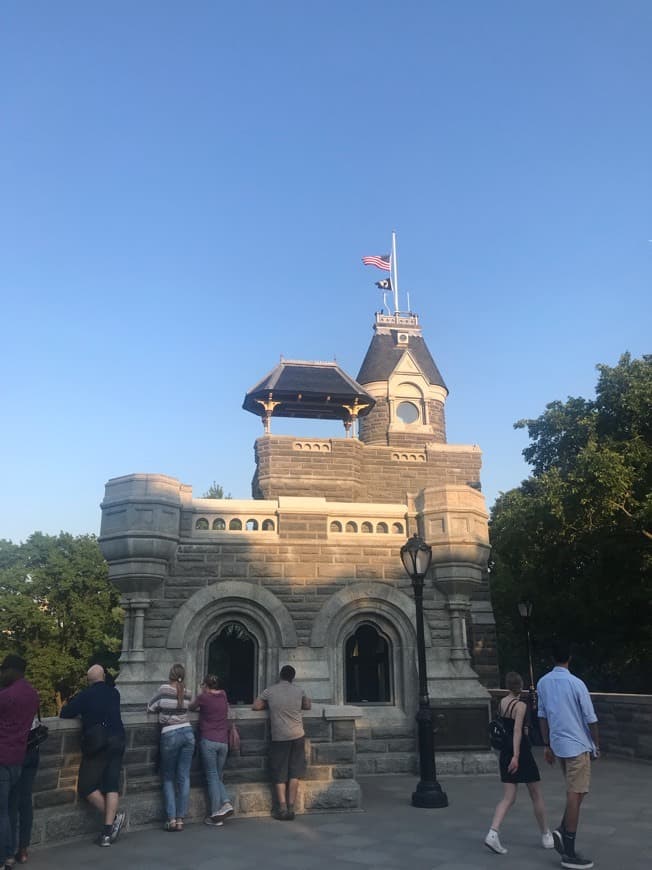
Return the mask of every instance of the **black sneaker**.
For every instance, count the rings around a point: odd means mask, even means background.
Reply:
[[[558,828],[552,831],[552,834],[554,843],[554,847],[559,854],[563,856],[565,853],[562,830]]]
[[[288,814],[287,809],[281,809],[279,808],[274,811],[273,816],[276,820],[280,820],[283,821],[288,820]]]
[[[566,854],[562,855],[561,867],[566,868],[569,870],[589,870],[595,866],[592,860],[583,856],[576,852],[571,856]]]
[[[295,813],[294,808],[292,805],[288,805],[288,809],[286,815],[285,820],[290,821],[294,821],[295,819]]]
[[[95,841],[98,846],[103,847],[110,847],[112,843],[110,835],[100,834]]]
[[[111,843],[114,843],[118,838],[125,822],[126,818],[126,812],[118,812],[115,817],[112,827],[110,838]]]

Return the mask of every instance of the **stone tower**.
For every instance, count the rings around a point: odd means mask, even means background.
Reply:
[[[365,443],[401,448],[423,450],[427,444],[446,442],[444,406],[448,390],[424,340],[417,315],[386,315],[378,313],[375,320],[373,337],[357,378],[358,382],[375,400],[375,406],[366,417],[361,418],[359,437]]]

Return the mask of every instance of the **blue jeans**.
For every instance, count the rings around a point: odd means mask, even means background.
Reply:
[[[192,728],[189,724],[187,727],[179,728],[161,735],[160,752],[160,763],[163,782],[163,793],[165,809],[168,819],[178,818],[183,819],[187,813],[190,789],[190,771],[195,743],[195,738]]]
[[[215,815],[223,804],[230,801],[222,780],[222,773],[228,753],[228,744],[212,741],[202,737],[199,744],[203,767],[207,783],[210,806],[210,814]]]
[[[15,833],[11,828],[9,805],[15,801],[17,784],[21,773],[21,765],[0,765],[0,864],[4,865],[6,859],[13,858],[15,847]]]
[[[39,766],[40,754],[38,747],[28,751],[22,766],[20,777],[14,793],[14,800],[11,800],[9,808],[11,825],[14,837],[18,831],[18,849],[26,849],[30,846],[33,821],[32,795],[34,780]]]

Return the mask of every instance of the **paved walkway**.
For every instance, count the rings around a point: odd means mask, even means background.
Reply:
[[[493,777],[441,779],[451,804],[447,809],[433,810],[414,809],[409,802],[416,778],[401,776],[363,778],[365,812],[302,816],[292,823],[263,819],[230,819],[222,829],[193,824],[182,834],[169,834],[159,830],[127,831],[111,849],[101,849],[86,841],[33,852],[27,867],[36,870],[69,870],[76,867],[109,870],[126,866],[146,870],[314,870],[494,870],[535,870],[560,866],[557,852],[543,850],[524,786],[500,834],[510,853],[504,856],[492,854],[482,843],[502,787]],[[652,766],[602,758],[593,768],[593,791],[585,801],[578,845],[601,870],[650,870],[652,866]],[[559,771],[542,768],[544,790],[552,824],[558,823],[563,804],[563,785]]]

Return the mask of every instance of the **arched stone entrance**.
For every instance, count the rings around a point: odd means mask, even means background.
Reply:
[[[221,687],[226,691],[230,703],[235,705],[252,703],[256,693],[257,675],[258,645],[254,636],[241,621],[234,619],[226,622],[209,642],[206,653],[207,673],[219,675]]]
[[[241,647],[241,652],[247,649],[248,664],[241,662],[238,666],[239,675],[235,684],[237,694],[243,694],[243,698],[230,696],[231,702],[249,704],[248,700],[278,678],[280,650],[296,648],[297,638],[293,622],[286,608],[274,594],[260,586],[242,581],[221,581],[195,592],[180,609],[170,627],[165,647],[186,664],[187,684],[195,689],[203,677],[218,660],[218,652],[224,662],[236,649],[235,639],[238,635],[241,642],[246,641]],[[228,626],[238,626],[235,631]]]

